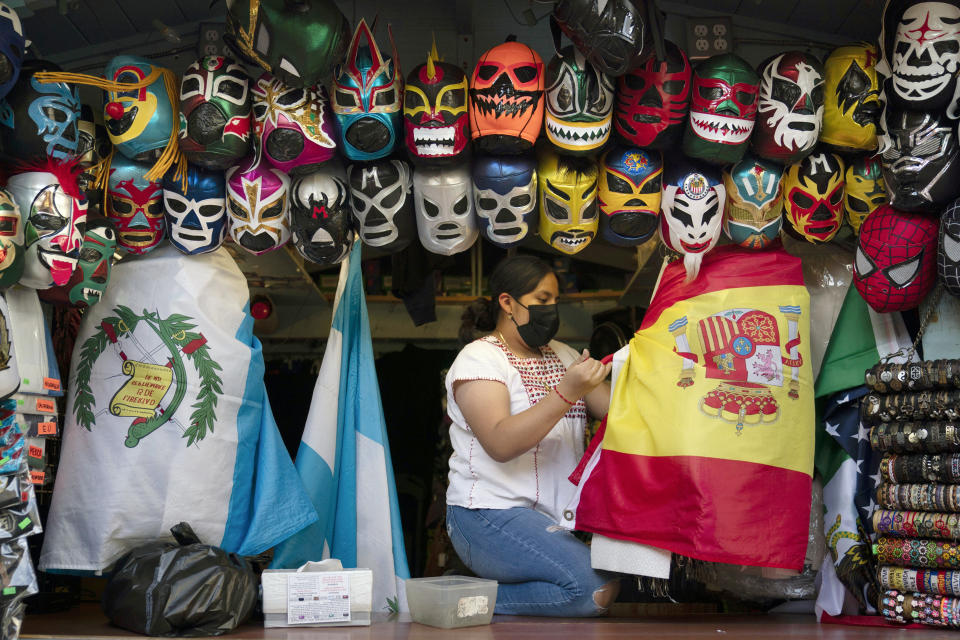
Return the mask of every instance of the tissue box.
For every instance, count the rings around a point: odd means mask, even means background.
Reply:
[[[292,627],[370,626],[371,622],[372,600],[372,571],[368,569],[342,569],[339,561],[326,561],[319,563],[308,563],[299,569],[266,570],[262,574],[261,579],[264,619],[264,627]],[[351,621],[309,624],[289,624],[287,620],[287,578],[299,571],[342,571],[348,574]]]

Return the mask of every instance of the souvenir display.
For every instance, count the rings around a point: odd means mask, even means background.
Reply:
[[[948,597],[917,592],[911,593],[903,593],[898,590],[885,590],[879,600],[879,609],[886,622],[906,624],[916,623],[944,628],[960,628],[960,598]],[[920,544],[916,550],[917,554],[936,553],[940,550]],[[925,572],[933,573],[957,575],[957,572]],[[957,549],[953,548],[950,553],[958,553]],[[903,552],[898,549],[892,553],[898,554]]]
[[[419,167],[413,171],[413,196],[415,204],[417,229],[420,241],[424,248],[433,253],[450,256],[465,251],[471,247],[477,239],[479,230],[474,208],[470,166],[463,164],[452,167]]]
[[[225,41],[237,55],[252,65],[258,65],[290,86],[305,88],[324,82],[333,66],[342,59],[349,34],[349,22],[332,0],[235,0],[227,4]]]
[[[885,111],[886,134],[881,137],[883,175],[892,206],[904,211],[935,213],[958,194],[960,182],[960,150],[954,125],[942,114],[894,109],[888,106]]]
[[[901,212],[889,205],[883,205],[868,216],[861,226],[854,267],[853,282],[861,296],[877,312],[903,311],[917,307],[936,282],[936,247],[938,235],[938,225],[935,219]]]
[[[600,229],[602,237],[609,243],[620,246],[634,246],[644,243],[654,235],[658,228],[658,217],[660,213],[663,164],[661,154],[657,151],[651,151],[618,145],[608,150],[604,155],[600,164],[599,187]]]
[[[960,449],[960,425],[948,422],[897,422],[878,425],[871,428],[870,433],[871,446],[875,449],[880,449],[900,453],[949,453]]]
[[[291,185],[290,210],[292,241],[298,251],[305,259],[318,264],[337,264],[344,259],[353,245],[354,237],[350,199],[344,168],[336,161],[324,165],[293,180]]]
[[[21,22],[17,13],[5,3],[0,3],[0,99],[4,98],[10,91],[18,79],[25,54],[26,41],[23,35]]]
[[[823,243],[831,241],[839,230],[843,220],[844,163],[837,154],[819,151],[806,157],[800,162],[785,168],[783,179],[784,217],[789,224],[785,226],[786,230],[796,237],[812,243]]]
[[[168,237],[173,245],[184,254],[191,255],[210,252],[220,247],[225,237],[227,223],[225,178],[222,172],[208,171],[192,165],[188,169],[186,191],[181,181],[165,178],[163,182],[163,203]]]
[[[208,169],[225,170],[249,153],[252,144],[250,80],[243,67],[232,59],[218,56],[206,56],[190,64],[183,74],[180,86],[179,101],[179,143],[181,151],[190,162]]]
[[[127,55],[115,56],[107,65],[104,74],[107,79],[122,85],[144,85],[126,91],[108,90],[104,106],[105,124],[111,141],[118,152],[127,158],[146,162],[155,160],[168,145],[175,122],[174,108],[170,89],[165,84],[169,70],[156,66],[148,59]]]
[[[853,229],[857,234],[865,217],[879,206],[888,203],[888,196],[882,173],[881,163],[878,156],[859,156],[850,160],[845,172],[845,178],[843,206],[847,221]]]
[[[41,71],[60,71],[59,67],[53,63],[42,61],[29,61],[24,64],[16,82],[0,106],[0,146],[8,160],[16,162],[41,162],[48,158],[62,162],[72,158],[76,155],[79,138],[78,125],[80,106],[77,90],[63,82],[41,83],[33,75]]]
[[[19,281],[24,271],[25,257],[24,221],[20,210],[11,193],[4,189],[0,188],[0,290],[5,289]]]
[[[687,283],[697,277],[705,254],[715,247],[720,237],[723,208],[725,200],[725,188],[718,169],[700,164],[696,165],[678,157],[666,160],[664,173],[660,221],[660,237],[667,247],[682,254]]]
[[[618,78],[613,120],[616,131],[626,141],[639,147],[667,150],[680,141],[689,109],[691,92],[692,68],[684,51],[671,41],[665,41],[666,60],[659,60],[654,56],[636,69]]]
[[[538,159],[537,174],[539,190],[539,225],[538,232],[542,240],[558,251],[570,255],[576,254],[586,248],[597,234],[599,222],[598,218],[597,195],[598,169],[595,163],[576,158],[568,159],[546,150]]]
[[[150,165],[133,161],[122,156],[114,156],[110,168],[108,183],[106,214],[116,226],[118,236],[117,245],[122,249],[132,254],[139,255],[146,253],[157,247],[164,238],[166,225],[164,215],[162,182],[149,180],[145,177],[150,169]]]
[[[411,193],[412,178],[409,166],[403,161],[392,159],[361,165],[350,165],[347,169],[347,176],[350,189],[355,228],[365,244],[393,253],[401,250],[408,246],[416,237],[415,207]]]
[[[622,75],[644,63],[653,52],[653,41],[649,26],[646,0],[559,0],[554,6],[552,19],[559,28],[600,72],[614,77]]]
[[[479,156],[473,162],[473,189],[476,213],[479,220],[479,226],[485,238],[496,246],[507,248],[515,246],[531,232],[536,233],[538,217],[537,208],[537,179],[536,164],[533,159],[525,156]]]
[[[46,171],[30,171],[11,176],[7,184],[7,191],[19,208],[23,219],[25,247],[24,270],[19,282],[23,286],[35,289],[44,289],[65,284],[70,278],[76,266],[78,253],[82,242],[82,231],[86,224],[87,204],[78,188],[75,165],[47,162]]]
[[[285,173],[257,161],[256,157],[251,157],[226,172],[227,211],[231,238],[245,250],[257,256],[282,247],[290,239],[289,200],[290,179]]]
[[[408,154],[412,161],[419,164],[443,164],[453,162],[469,153],[467,146],[469,139],[468,90],[467,76],[461,68],[453,64],[440,61],[434,44],[425,63],[418,66],[408,75],[404,91],[403,108],[405,142]]]
[[[885,590],[896,589],[911,591],[919,591],[932,594],[960,596],[960,572],[947,570],[928,570],[885,566],[879,568],[878,575],[881,588]],[[936,516],[947,514],[929,514]]]
[[[960,297],[960,200],[955,200],[946,208],[941,217],[939,233],[937,260],[939,278],[947,292],[956,297]]]
[[[305,172],[333,157],[336,148],[333,119],[325,89],[321,86],[307,89],[286,87],[276,78],[264,72],[253,86],[253,109],[257,148],[262,157],[267,159],[274,167],[285,172]]]
[[[773,57],[762,68],[757,103],[757,120],[751,139],[752,149],[762,158],[785,164],[794,164],[810,153],[815,147],[821,130],[824,107],[824,69],[814,56],[799,51],[791,51]]]
[[[683,140],[683,151],[687,156],[718,164],[734,163],[740,160],[747,147],[747,143],[754,128],[757,112],[757,95],[760,78],[747,62],[734,54],[715,55],[699,64],[693,69],[690,112]]]
[[[924,0],[888,0],[883,9],[881,40],[881,54],[885,59],[891,74],[890,88],[885,91],[888,100],[904,108],[923,110],[936,110],[944,108],[953,97],[956,85],[956,76],[960,66],[960,30],[956,27],[960,19],[960,2],[953,0],[928,1]]]
[[[371,30],[362,18],[352,37],[345,60],[334,69],[334,91],[332,104],[338,125],[342,152],[347,159],[366,161],[385,157],[393,151],[400,129],[400,116],[402,101],[402,80],[395,50],[393,56],[382,56]]]
[[[749,249],[766,249],[779,238],[782,223],[783,191],[782,182],[783,168],[774,162],[760,158],[748,152],[740,162],[722,172],[726,198],[724,207],[723,228],[725,235],[734,243]]]
[[[877,127],[883,106],[880,100],[881,87],[876,67],[879,51],[875,44],[864,43],[837,47],[825,60],[824,105],[823,125],[820,136],[822,142],[841,150],[854,151],[874,151],[877,147]]]
[[[603,146],[610,136],[614,98],[614,86],[607,76],[597,71],[584,57],[580,51],[571,46],[563,49],[550,62],[546,70],[545,87],[545,98],[546,108],[544,126],[547,138],[559,153],[569,155],[590,155]]]
[[[521,153],[530,149],[540,133],[544,115],[544,67],[540,56],[530,47],[519,42],[509,41],[492,48],[480,56],[470,80],[470,94],[469,113],[471,136],[481,150],[493,154],[508,154]]]

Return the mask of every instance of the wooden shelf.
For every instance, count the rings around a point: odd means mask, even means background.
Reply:
[[[621,298],[622,292],[613,290],[603,290],[599,291],[575,292],[560,294],[560,304],[598,300],[615,300]],[[477,296],[465,295],[438,295],[435,299],[437,304],[452,305],[458,305],[467,304],[475,300]],[[376,303],[401,303],[402,300],[390,294],[385,295],[366,295],[367,304]],[[325,298],[332,303],[334,297],[334,293],[323,293]]]

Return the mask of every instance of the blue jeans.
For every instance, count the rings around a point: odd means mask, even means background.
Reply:
[[[499,581],[495,614],[576,617],[594,616],[605,613],[593,600],[594,591],[616,578],[615,574],[592,570],[589,548],[567,531],[551,528],[555,523],[548,517],[532,509],[520,507],[505,509],[469,509],[458,506],[447,506],[447,532],[460,559],[480,577]]]

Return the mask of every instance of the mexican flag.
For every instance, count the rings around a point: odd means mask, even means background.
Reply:
[[[809,295],[804,286],[800,261],[779,247],[762,253],[725,245],[706,255],[699,277],[686,283],[682,261],[668,265],[615,383],[602,443],[583,470],[576,513],[576,528],[613,538],[637,542],[706,561],[801,570],[807,546],[814,447],[814,396],[809,351]]]
[[[909,336],[898,313],[879,314],[870,309],[854,288],[850,287],[840,311],[816,382],[817,418],[815,465],[824,482],[825,536],[829,552],[820,571],[821,584],[816,604],[818,618],[823,612],[835,617],[844,613],[873,612],[873,607],[867,593],[874,585],[873,565],[870,561],[870,525],[874,505],[873,496],[879,477],[869,441],[869,430],[859,422],[859,401],[866,393],[864,373],[882,358],[910,346]]]

